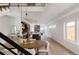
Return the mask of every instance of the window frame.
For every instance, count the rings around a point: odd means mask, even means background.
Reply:
[[[68,21],[64,22],[64,40],[75,42],[77,41],[77,21],[75,19],[74,21],[72,20],[73,21]],[[67,39],[67,31],[66,33],[67,29],[67,25],[66,27],[67,23],[71,23],[69,22],[75,22],[75,37],[74,41]]]

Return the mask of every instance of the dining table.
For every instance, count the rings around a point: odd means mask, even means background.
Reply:
[[[42,40],[31,40],[27,41],[28,40],[24,41],[21,43],[20,44],[21,47],[29,49],[35,49],[36,53],[37,55],[38,53],[39,48],[44,47],[46,46],[46,42]]]

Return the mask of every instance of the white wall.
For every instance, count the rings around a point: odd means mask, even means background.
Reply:
[[[15,18],[10,19],[10,27],[11,33],[17,33],[17,31],[20,31],[20,35],[22,30],[21,29],[21,19],[17,17],[13,17]],[[13,28],[16,27],[16,29]]]
[[[5,16],[0,16],[0,32],[5,33],[3,34],[8,35],[10,32],[10,24],[9,19]]]
[[[49,23],[48,27],[52,25],[56,24],[56,28],[49,28],[47,32],[48,32],[48,36],[52,38],[58,42],[63,45],[70,50],[77,54],[79,54],[79,42],[72,42],[70,41],[64,40],[64,22],[74,21],[78,22],[75,24],[77,25],[76,29],[78,32],[76,32],[76,40],[78,41],[79,39],[79,34],[78,36],[79,32],[79,16],[78,17],[79,13],[79,12],[72,14],[63,18],[56,21],[53,21],[50,25]]]
[[[6,35],[10,34],[12,32],[13,26],[16,26],[17,30],[19,30],[20,32],[21,28],[21,19],[20,19],[16,17],[5,15],[4,16],[0,16],[0,32],[4,33]]]
[[[77,42],[79,42],[79,17],[77,20]]]

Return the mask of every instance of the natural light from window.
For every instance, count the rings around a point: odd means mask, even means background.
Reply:
[[[53,25],[48,27],[51,29],[52,28],[56,28],[56,24]]]
[[[67,22],[65,25],[65,38],[66,40],[75,41],[75,22]]]

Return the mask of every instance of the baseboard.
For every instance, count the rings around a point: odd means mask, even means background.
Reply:
[[[50,39],[60,45],[67,50],[72,53],[74,54],[72,55],[77,55],[77,54],[70,50],[60,43],[55,40],[51,38]],[[48,36],[48,38],[49,38],[49,37]]]

